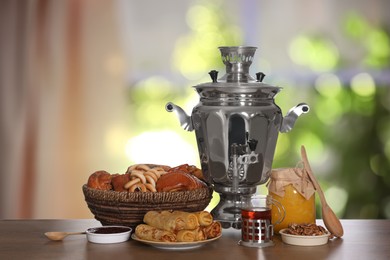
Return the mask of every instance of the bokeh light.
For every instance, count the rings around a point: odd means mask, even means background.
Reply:
[[[388,35],[384,30],[372,28],[367,34],[364,42],[366,47],[369,54],[364,61],[368,66],[379,68],[387,64],[390,58],[390,39]]]
[[[324,192],[328,202],[332,209],[335,213],[336,215],[340,216],[342,215],[348,200],[348,193],[345,189],[338,187],[334,186],[329,188]]]
[[[113,157],[119,157],[123,156],[123,153],[124,145],[129,137],[129,133],[128,133],[126,128],[120,125],[114,126],[116,125],[112,125],[108,130],[105,136],[105,146],[109,154]]]
[[[353,11],[351,11],[347,13],[345,17],[344,28],[345,33],[350,36],[358,39],[366,35],[370,28],[369,24],[366,21],[361,15]]]
[[[366,73],[360,73],[356,75],[351,79],[351,88],[355,94],[356,94],[362,97],[366,97],[370,98],[371,97],[375,94],[376,88],[374,80],[370,74]]]
[[[342,115],[343,109],[343,104],[337,99],[328,98],[326,99],[322,99],[317,101],[315,113],[316,113],[316,115],[323,124],[328,125],[332,125],[337,122]]]
[[[367,36],[367,42],[366,40],[367,47],[370,51],[373,56],[380,58],[386,58],[390,56],[390,44],[389,37],[385,31],[380,29],[375,29],[377,30],[372,30]]]
[[[332,73],[324,73],[320,75],[319,75],[315,82],[315,87],[316,89],[322,96],[330,98],[334,98],[338,96],[342,91],[342,87],[341,82],[338,76]]]
[[[216,16],[214,12],[213,14],[212,9],[211,9],[204,5],[198,4],[189,8],[188,12],[187,13],[186,20],[189,27],[194,31],[204,32],[205,31],[215,31],[218,29],[216,26],[218,23],[218,16]]]
[[[300,151],[302,143],[303,144],[304,144],[306,148],[307,151],[311,151],[310,158],[313,162],[320,161],[322,160],[324,152],[324,144],[322,138],[315,133],[313,132],[306,132],[303,136],[303,134],[298,136],[297,139],[295,146],[293,149],[295,151]]]
[[[289,50],[289,54],[292,61],[299,65],[306,66],[315,71],[319,71],[319,72],[331,70],[335,68],[338,62],[339,58],[339,52],[335,44],[329,40],[323,39],[319,37],[315,37],[304,35],[300,35],[295,37],[290,44]]]
[[[288,150],[290,149],[291,145],[290,140],[288,136],[288,134],[280,134],[278,138],[277,145],[277,147],[275,151],[275,157],[277,158],[284,157]]]
[[[230,22],[226,22],[227,18],[220,11],[221,7],[221,3],[217,1],[207,2],[202,1],[189,8],[186,16],[186,20],[188,25],[192,31],[176,40],[176,45],[174,50],[172,63],[173,69],[179,71],[183,77],[190,81],[198,81],[203,77],[204,73],[210,70],[210,68],[221,68],[220,55],[217,49],[220,46],[233,46],[242,44],[242,29]]]
[[[180,135],[172,131],[157,131],[155,132],[145,132],[128,140],[126,145],[125,152],[130,162],[135,163],[145,163],[153,161],[152,163],[173,166],[175,166],[187,163],[191,165],[196,165],[198,164],[197,160],[198,156],[197,152],[191,144],[182,139]]]

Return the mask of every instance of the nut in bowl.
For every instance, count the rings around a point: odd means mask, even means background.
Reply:
[[[318,226],[314,224],[304,224],[300,225],[294,224],[286,228],[279,231],[283,242],[287,244],[301,246],[318,246],[327,244],[330,237],[331,236],[329,232],[325,230],[322,226]]]

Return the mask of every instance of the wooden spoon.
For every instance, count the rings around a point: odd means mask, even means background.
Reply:
[[[51,240],[58,241],[62,240],[66,237],[70,235],[74,235],[85,234],[85,232],[46,232],[45,235],[47,237]]]
[[[301,155],[307,172],[316,190],[319,195],[322,207],[322,216],[324,223],[326,227],[330,232],[330,233],[339,238],[343,236],[344,231],[340,221],[328,204],[325,198],[325,196],[320,186],[311,169],[307,156],[306,151],[304,146],[301,146]]]

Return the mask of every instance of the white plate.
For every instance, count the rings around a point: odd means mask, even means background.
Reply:
[[[288,229],[283,229],[279,231],[279,232],[282,238],[282,241],[287,244],[293,245],[304,246],[317,246],[327,244],[329,239],[330,234],[329,233],[324,235],[314,236],[309,236],[291,235],[284,232]]]
[[[132,239],[152,246],[160,249],[171,250],[182,250],[193,249],[198,248],[206,244],[214,241],[220,238],[222,236],[221,235],[215,238],[200,241],[190,242],[160,242],[145,240],[139,238],[133,233],[131,236]]]

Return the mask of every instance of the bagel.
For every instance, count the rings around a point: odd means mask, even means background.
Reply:
[[[148,183],[145,184],[146,189],[152,192],[157,192],[156,188],[152,184]]]
[[[135,178],[125,184],[124,187],[126,189],[128,189],[132,186],[142,181],[138,178]]]
[[[140,165],[136,165],[135,169],[140,170],[142,170],[146,172],[146,171],[150,170],[150,167],[148,165],[142,164],[138,164]]]
[[[145,178],[146,176],[150,176],[155,182],[158,180],[160,175],[157,175],[156,173],[149,171],[147,172],[144,173]]]
[[[130,193],[131,192],[146,192],[147,190],[144,184],[140,183],[137,183],[133,185],[129,188]]]
[[[144,176],[147,182],[145,183],[148,183],[154,186],[153,187],[157,186],[156,185],[156,183],[154,179],[149,175],[146,175]]]
[[[140,179],[143,184],[145,184],[146,183],[146,179],[142,171],[136,170],[132,170],[130,174],[131,177],[135,177]]]
[[[148,173],[153,174],[156,176],[156,182],[157,180],[160,176],[161,176],[163,171],[160,171],[154,168],[155,169],[151,169],[144,174]]]

